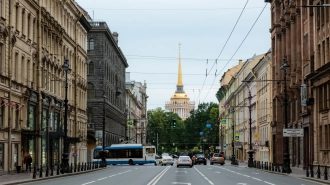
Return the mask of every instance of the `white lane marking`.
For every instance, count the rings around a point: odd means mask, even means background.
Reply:
[[[153,179],[146,185],[155,185],[166,172],[166,171],[171,167],[169,166],[167,167],[162,171]]]
[[[256,178],[252,177],[250,178],[254,179],[258,181],[262,181],[263,180]]]
[[[237,183],[237,185],[248,185],[245,183]]]
[[[96,180],[99,181],[107,178],[109,177],[106,177],[102,178]]]
[[[259,174],[260,173],[252,172],[255,174]]]
[[[215,184],[211,181],[203,174],[195,167],[194,168],[199,174],[200,172],[200,175],[204,177],[204,178],[209,184],[213,185]]]
[[[178,172],[182,172],[187,173],[187,171],[175,171]]]
[[[222,173],[217,171],[216,171],[216,173]]]
[[[264,181],[262,182],[272,185],[276,185],[269,182],[265,181]]]
[[[86,185],[94,182],[96,181],[92,181],[88,182],[81,185]]]
[[[191,183],[187,183],[179,182],[172,182],[172,184],[182,184],[191,185]]]

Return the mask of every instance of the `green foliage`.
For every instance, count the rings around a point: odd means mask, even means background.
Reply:
[[[177,146],[177,153],[184,151],[191,151],[199,153],[199,146],[202,146],[204,152],[208,151],[210,146],[219,146],[219,128],[217,122],[219,114],[218,104],[212,103],[203,103],[198,105],[197,109],[191,111],[190,114],[191,116],[184,121],[175,113],[171,112],[167,112],[159,108],[154,109],[147,112],[148,123],[147,128],[147,140],[150,144],[157,145],[157,132],[158,134],[158,149],[157,153],[165,152],[174,153]],[[210,124],[212,128],[206,128],[206,124]],[[204,134],[202,137],[199,132],[203,132]],[[174,125],[174,119],[176,124]]]

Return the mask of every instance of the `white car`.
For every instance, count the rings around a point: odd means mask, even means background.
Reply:
[[[170,156],[163,156],[162,159],[161,165],[164,166],[162,165],[166,166],[168,164],[172,166],[173,166],[174,162],[173,158]]]

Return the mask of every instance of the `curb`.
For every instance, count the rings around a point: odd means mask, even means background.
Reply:
[[[15,185],[28,183],[38,181],[43,181],[51,179],[60,178],[68,176],[71,176],[83,174],[97,171],[106,169],[108,168],[97,168],[99,169],[95,169],[86,171],[71,173],[69,173],[57,175],[41,178],[25,180],[17,181],[13,182],[12,180],[12,182],[8,182],[1,185]]]

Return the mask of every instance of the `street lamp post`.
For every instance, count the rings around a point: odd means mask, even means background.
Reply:
[[[285,58],[284,57],[282,66],[280,68],[284,73],[284,118],[285,128],[288,128],[288,124],[287,109],[288,103],[287,92],[286,75],[286,69],[290,67],[287,62]],[[289,145],[289,138],[287,137],[283,137],[284,141],[284,146],[283,163],[283,173],[291,173],[290,162]]]
[[[68,72],[72,71],[68,63],[69,62],[68,59],[65,59],[62,68],[65,72],[65,92],[64,109],[65,107],[64,114],[64,138],[63,136],[64,144],[64,150],[62,156],[62,162],[63,164],[62,169],[62,173],[66,173],[69,172],[69,145],[67,131],[68,127],[67,123],[68,109]]]
[[[237,165],[237,162],[235,156],[235,140],[234,127],[234,123],[235,125],[234,120],[234,111],[235,113],[234,107],[231,112],[233,114],[233,118],[232,131],[232,138],[233,136],[232,145],[232,153],[231,164],[233,165]]]
[[[102,132],[102,156],[101,158],[102,162],[101,167],[105,167],[107,166],[106,161],[105,143],[105,116],[106,118],[105,109],[105,101],[107,97],[106,98],[105,91],[103,91],[103,117]]]
[[[254,152],[252,148],[252,117],[251,110],[252,112],[251,108],[252,110],[251,103],[252,98],[251,93],[251,92],[249,89],[249,94],[248,98],[249,102],[249,129],[250,127],[249,135],[250,135],[249,139],[250,141],[249,146],[249,150],[248,152],[249,156],[248,163],[248,167],[253,167],[253,156]]]

